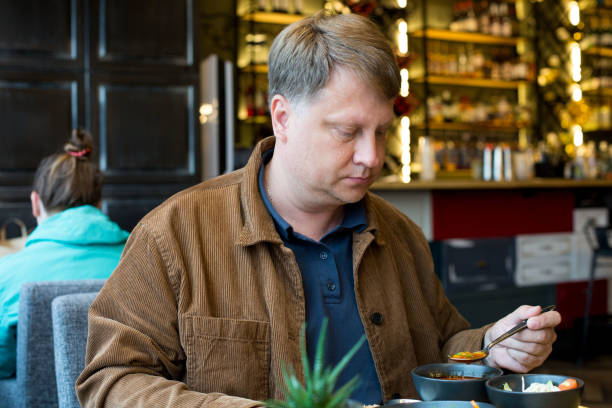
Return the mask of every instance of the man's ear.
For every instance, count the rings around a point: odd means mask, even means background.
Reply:
[[[41,202],[39,194],[35,191],[32,191],[30,197],[32,208],[32,212],[33,216],[37,219],[40,217],[41,213]]]
[[[273,96],[270,105],[270,113],[274,134],[277,139],[282,142],[286,142],[287,138],[287,132],[289,124],[289,119],[292,112],[291,105],[287,99],[281,95],[277,94]]]

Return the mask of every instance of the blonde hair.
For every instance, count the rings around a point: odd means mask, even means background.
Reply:
[[[279,94],[291,101],[313,98],[327,83],[334,69],[339,67],[350,70],[362,80],[378,88],[385,97],[392,99],[397,95],[400,85],[399,69],[392,49],[387,40],[374,23],[366,18],[355,14],[332,14],[322,10],[312,16],[305,18],[286,27],[274,40],[269,53],[268,60],[269,71],[268,76],[270,97]]]
[[[93,147],[93,139],[89,133],[81,129],[74,129],[69,140],[64,146],[64,152],[48,156],[41,161],[34,178],[33,190],[37,192],[46,210],[51,212],[64,210],[68,208],[89,204],[94,206],[101,201],[102,181],[102,174],[91,160],[91,154]]]

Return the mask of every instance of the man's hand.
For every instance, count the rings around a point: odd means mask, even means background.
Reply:
[[[557,311],[552,311],[539,315],[542,307],[522,305],[510,314],[496,322],[486,333],[484,339],[485,345],[524,320],[528,318],[527,328],[514,335],[491,348],[490,353],[486,360],[487,364],[521,373],[527,372],[543,363],[552,351],[552,345],[557,337],[554,329],[561,321],[561,316]]]

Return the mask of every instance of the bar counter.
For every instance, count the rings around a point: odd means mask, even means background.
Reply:
[[[587,188],[612,188],[612,180],[595,179],[583,180],[578,180],[558,178],[535,178],[530,180],[520,181],[503,181],[499,182],[468,179],[438,179],[430,181],[415,180],[408,183],[401,182],[397,176],[390,176],[385,178],[380,179],[371,186],[371,190],[478,190],[501,189],[564,189]]]

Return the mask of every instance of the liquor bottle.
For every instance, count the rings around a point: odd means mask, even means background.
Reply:
[[[257,0],[257,7],[258,11],[269,11],[269,0]]]
[[[500,32],[502,36],[507,37],[511,37],[513,28],[511,18],[510,19],[508,4],[503,2],[499,6],[499,15],[501,23]]]
[[[272,10],[275,12],[283,13],[287,13],[288,9],[288,0],[272,0]]]
[[[481,32],[485,34],[490,34],[490,23],[489,8],[489,4],[487,0],[482,0],[480,3],[480,8],[478,20],[480,33]]]
[[[466,9],[466,16],[463,29],[468,32],[474,32],[478,31],[478,21],[475,13],[473,4],[472,0],[467,0],[465,5]]]
[[[493,178],[493,144],[486,144],[483,150],[482,167],[482,179],[485,181],[491,181]]]
[[[295,14],[302,14],[304,11],[304,0],[293,0],[293,9]]]
[[[452,122],[453,120],[453,111],[451,95],[450,91],[446,90],[444,90],[442,94],[442,114],[444,122]]]
[[[499,16],[499,8],[498,3],[492,2],[489,7],[491,23],[490,21],[490,34],[496,36],[501,36],[501,29],[502,31],[501,22]]]

